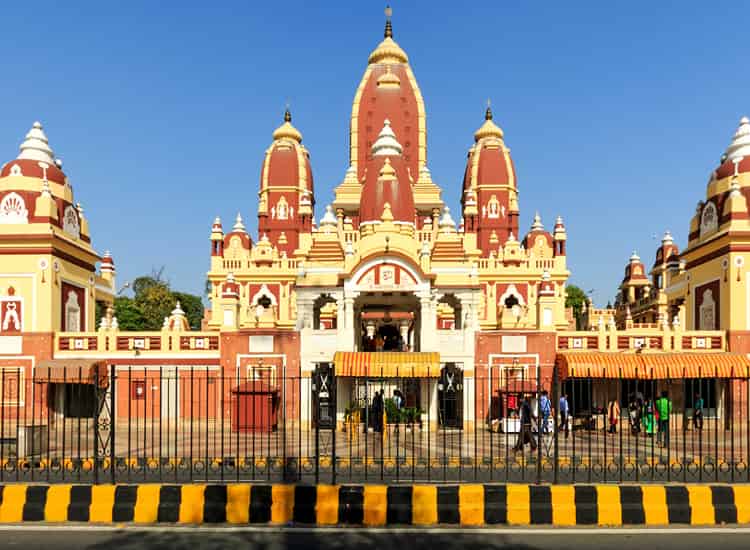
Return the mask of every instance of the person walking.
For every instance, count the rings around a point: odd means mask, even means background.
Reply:
[[[569,434],[569,407],[567,399],[567,396],[564,392],[559,399],[559,406],[558,408],[560,416],[560,424],[558,428],[559,431],[564,431],[565,438],[568,438]]]
[[[532,423],[533,417],[531,405],[528,396],[525,395],[520,403],[519,414],[520,423],[518,440],[515,446],[513,447],[513,451],[518,452],[522,452],[527,442],[530,443],[532,452],[536,450],[537,445],[534,439],[532,431]]]
[[[701,393],[696,393],[695,398],[693,410],[693,425],[694,429],[701,431],[703,427],[703,415],[704,401],[700,394]]]
[[[656,401],[656,409],[658,416],[658,429],[657,442],[664,447],[669,447],[669,418],[672,411],[672,404],[668,397],[668,393],[665,389]]]
[[[373,411],[372,413],[374,418],[374,428],[375,432],[382,432],[383,428],[383,420],[384,402],[383,397],[382,390],[376,392],[373,401],[372,407]]]
[[[539,406],[540,412],[542,419],[542,424],[540,432],[541,433],[545,434],[549,432],[549,420],[551,416],[551,403],[548,394],[547,390],[543,390],[540,397],[539,402]]]
[[[621,412],[619,404],[615,398],[609,402],[608,409],[608,421],[609,426],[608,433],[612,434],[616,434],[617,430],[617,426],[620,416]]]

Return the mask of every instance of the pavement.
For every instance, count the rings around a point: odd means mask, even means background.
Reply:
[[[480,548],[513,550],[588,550],[612,548],[658,548],[662,550],[704,550],[721,545],[722,550],[744,549],[750,547],[750,529],[736,528],[601,529],[483,529],[479,530],[433,529],[372,529],[350,528],[287,529],[271,528],[188,528],[173,526],[154,528],[127,528],[65,525],[54,527],[20,526],[9,525],[0,527],[0,548],[32,550],[54,548],[58,550],[77,549],[84,550],[135,550],[164,549],[215,550],[227,548],[249,548],[263,550],[298,549],[323,550],[354,550],[400,548],[415,550]]]

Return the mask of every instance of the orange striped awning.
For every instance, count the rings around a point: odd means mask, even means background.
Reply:
[[[334,358],[335,376],[386,378],[402,377],[407,378],[437,378],[440,374],[440,357],[438,352],[336,352]]]
[[[564,352],[557,354],[557,363],[561,370],[561,378],[605,378],[650,379],[711,378],[750,378],[750,361],[745,354],[729,353],[615,353],[593,352]]]

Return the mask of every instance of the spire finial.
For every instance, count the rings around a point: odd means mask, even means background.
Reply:
[[[488,120],[492,120],[493,117],[491,109],[491,101],[488,97],[487,102],[487,107],[485,115],[485,119]]]
[[[292,119],[290,109],[289,102],[287,101],[285,106],[284,121],[287,122],[291,122]]]
[[[385,25],[384,38],[392,38],[393,36],[392,26],[391,19],[392,13],[392,9],[388,4],[385,9],[386,23]]]

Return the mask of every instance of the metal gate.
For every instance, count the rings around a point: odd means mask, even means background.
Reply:
[[[446,363],[442,369],[438,385],[438,393],[440,421],[440,426],[448,428],[463,428],[463,371],[454,363]]]

